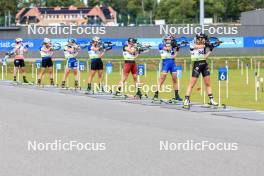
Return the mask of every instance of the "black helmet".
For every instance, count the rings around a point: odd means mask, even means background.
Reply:
[[[203,33],[200,33],[196,34],[196,39],[201,38],[205,39],[206,41],[208,38],[209,37],[205,34]]]
[[[135,43],[133,44],[137,43],[137,39],[133,38],[128,38],[128,42],[131,43]]]

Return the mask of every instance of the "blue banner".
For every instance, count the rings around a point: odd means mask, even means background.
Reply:
[[[243,48],[244,46],[244,38],[242,37],[218,37],[219,40],[224,42],[219,46],[216,48]]]
[[[244,37],[244,42],[245,40],[244,46],[249,48],[256,47],[264,47],[264,37]]]
[[[113,70],[113,66],[111,62],[107,63],[106,64],[106,72],[107,74],[111,74]]]

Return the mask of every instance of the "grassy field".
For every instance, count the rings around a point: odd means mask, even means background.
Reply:
[[[260,78],[264,76],[264,61],[260,58],[251,61],[251,58],[244,58],[239,60],[239,65],[236,58],[231,58],[233,59],[228,59],[229,73],[229,95],[227,98],[226,91],[226,82],[221,82],[221,102],[232,106],[250,108],[261,110],[264,110],[264,93],[263,82],[260,86],[260,89],[258,93],[258,101],[255,101],[255,71],[257,71]],[[140,79],[145,85],[156,85],[157,81],[157,71],[159,60],[153,59],[147,59],[139,61],[139,63],[147,63],[147,76],[141,76]],[[227,58],[216,58],[209,61],[211,72],[211,79],[213,90],[214,95],[216,100],[220,99],[219,98],[218,93],[218,67],[225,67]],[[190,78],[190,61],[183,59],[177,61],[177,65],[183,65],[183,75],[179,82],[180,82],[180,94],[183,98]],[[108,75],[108,85],[117,85],[121,77],[120,72],[120,61],[116,61],[112,63],[114,67],[112,74]],[[204,86],[201,82],[201,80],[199,80],[193,91],[191,98],[192,101],[200,102],[204,102]],[[27,76],[30,81],[35,82],[35,73],[36,69],[34,66],[34,73],[32,76],[32,70],[31,63],[27,63]],[[12,79],[13,64],[9,63],[8,66],[7,73],[4,69],[4,79],[8,80]],[[86,89],[86,82],[88,74],[87,70],[81,72],[81,86]],[[173,92],[168,93],[160,93],[160,97],[165,98],[172,98]],[[63,73],[63,69],[58,72],[58,84],[60,84]],[[69,86],[73,86],[73,74],[70,74],[68,81]],[[171,85],[171,78],[169,74],[166,80],[165,85]],[[249,82],[246,85],[246,64],[248,64],[248,78]],[[45,84],[49,83],[48,77],[49,76],[45,75],[43,83]],[[128,84],[132,84],[132,79],[130,75],[128,82]],[[148,92],[149,96],[153,96],[153,92]],[[97,76],[94,81],[95,83],[97,80]],[[260,63],[259,68],[258,67],[258,62]],[[206,103],[208,100],[206,95],[206,97]],[[242,61],[243,63],[243,68],[242,65]],[[22,78],[20,75],[20,79]]]

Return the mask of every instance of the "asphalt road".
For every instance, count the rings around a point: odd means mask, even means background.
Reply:
[[[0,176],[7,176],[137,176],[239,176],[259,176],[264,174],[264,122],[214,116],[209,114],[180,111],[169,109],[131,104],[110,100],[102,100],[79,96],[67,95],[35,90],[5,86],[0,86]],[[160,150],[160,142],[168,141],[171,146],[189,141],[197,142],[208,141],[213,144],[224,143],[237,143],[237,150],[227,151],[213,150],[197,151],[193,150],[187,151],[170,149],[170,151]],[[39,144],[53,143],[56,140],[65,143],[72,141],[76,141],[83,144],[87,143],[102,146],[91,150],[54,150],[41,148],[37,151],[28,148],[29,141]]]

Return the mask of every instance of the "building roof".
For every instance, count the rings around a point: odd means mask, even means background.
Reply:
[[[102,7],[97,6],[90,8],[92,7],[84,7],[78,8],[74,6],[69,6],[71,7],[52,7],[54,8],[46,7],[40,7],[24,8],[19,11],[16,15],[17,22],[25,18],[26,17],[30,17],[35,16],[37,19],[40,15],[45,14],[50,14],[54,15],[58,14],[79,14],[81,13],[88,16],[96,16],[100,17],[102,21],[110,20],[116,18],[116,11],[111,7],[102,6]]]
[[[57,10],[53,8],[39,8],[40,13],[43,14],[76,14],[83,13],[87,13],[93,8],[82,8],[74,9],[62,8],[59,10]]]

